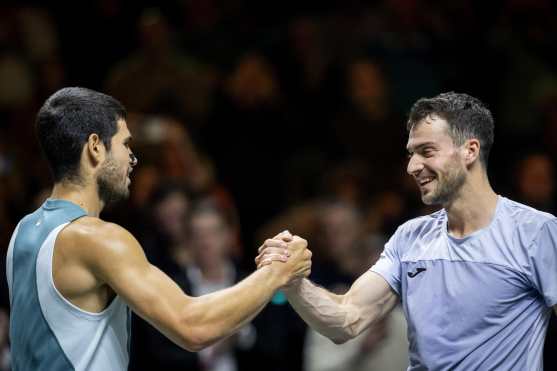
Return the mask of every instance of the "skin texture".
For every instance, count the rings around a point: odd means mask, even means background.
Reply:
[[[444,135],[447,128],[438,117],[428,117],[421,124],[416,126],[410,133],[407,149],[409,153],[409,159],[407,171],[415,179],[421,193],[422,201],[428,205],[440,205],[447,204],[458,194],[466,179],[465,165],[461,160],[461,148],[455,146],[450,136]]]
[[[55,184],[51,198],[68,200],[80,206],[89,214],[69,224],[59,233],[55,246],[53,260],[53,276],[55,286],[63,296],[81,309],[91,312],[99,312],[105,309],[117,294],[121,296],[134,311],[177,344],[188,350],[197,351],[228,336],[251,320],[271,298],[276,290],[291,281],[309,275],[311,264],[311,253],[307,248],[306,241],[287,232],[274,236],[279,243],[268,240],[268,245],[288,250],[290,258],[285,264],[273,263],[257,271],[235,286],[202,297],[189,297],[164,273],[148,262],[139,243],[128,231],[118,225],[100,220],[99,214],[107,202],[126,197],[130,183],[129,174],[137,162],[130,149],[131,136],[124,120],[118,120],[118,132],[112,137],[111,150],[107,151],[97,134],[92,134],[83,148],[80,164],[80,184],[65,182]],[[105,190],[100,191],[100,183]]]
[[[480,162],[480,143],[478,139],[469,139],[459,146],[455,145],[448,131],[448,125],[445,120],[432,114],[415,125],[410,132],[407,147],[409,158],[407,171],[416,181],[424,203],[440,205],[448,212],[448,232],[455,237],[461,238],[489,225],[494,214],[498,197],[489,184],[485,167]],[[336,343],[342,343],[356,336],[389,313],[398,301],[397,295],[380,275],[369,270],[355,281],[350,290],[345,295],[337,295],[315,285],[307,279],[292,282],[285,290],[288,300],[301,317],[313,328]],[[260,269],[284,253],[283,249],[264,244],[255,260]]]

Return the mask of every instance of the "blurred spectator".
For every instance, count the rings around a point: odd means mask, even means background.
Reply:
[[[555,163],[549,156],[539,153],[529,154],[519,161],[513,176],[516,184],[516,199],[539,210],[550,212],[555,214],[557,211],[555,203],[555,183],[556,179],[555,168]]]
[[[369,170],[372,165],[367,162],[360,160],[349,159],[349,160],[329,165],[328,171],[322,176],[320,193],[330,197],[349,204],[360,205],[367,202],[373,191],[370,187],[370,172]]]
[[[362,216],[358,209],[349,203],[331,200],[322,202],[315,212],[318,228],[310,243],[314,243],[313,252],[312,281],[338,293],[345,293],[356,279],[377,260],[383,248],[385,239],[379,235],[370,235],[366,237]],[[306,371],[375,370],[405,370],[408,364],[407,346],[404,317],[400,308],[397,308],[390,317],[374,325],[358,338],[339,347],[314,331],[309,330],[304,348]]]
[[[361,242],[364,236],[363,222],[361,212],[353,205],[345,202],[333,200],[323,200],[315,211],[317,222],[317,230],[312,240],[313,260],[311,279],[316,283],[335,292],[347,290],[354,280],[368,268],[369,262],[361,259]]]
[[[156,265],[174,280],[187,294],[192,295],[191,283],[186,274],[186,269],[193,259],[186,232],[186,219],[191,200],[185,189],[179,184],[167,183],[154,191],[150,204],[151,208],[151,218],[139,238],[149,260]],[[138,317],[133,315],[133,325],[130,365],[129,369],[135,371],[162,369],[170,371],[176,371],[185,369],[194,371],[203,369],[196,353],[187,352],[173,343],[158,331]]]
[[[255,343],[249,352],[239,352],[239,371],[260,371],[263,366],[266,371],[303,371],[303,347],[306,331],[306,325],[294,310],[290,307],[284,294],[279,290],[270,302],[252,322],[257,334]]]
[[[242,276],[231,259],[232,248],[235,244],[234,215],[227,216],[224,210],[220,209],[217,204],[209,200],[202,200],[195,204],[190,211],[188,219],[188,229],[190,236],[191,251],[193,256],[193,263],[185,266],[187,277],[191,284],[192,294],[198,296],[210,293],[231,286],[237,282]],[[247,325],[236,334],[229,338],[201,351],[199,357],[204,371],[235,371],[239,369],[234,352],[235,347],[239,347],[244,351],[249,349],[254,343],[256,334],[252,325]]]
[[[557,94],[545,97],[545,100],[540,108],[543,126],[541,136],[543,139],[544,151],[549,154],[551,158],[556,159],[557,157]],[[536,138],[532,138],[533,143],[537,143]]]
[[[11,369],[10,351],[9,346],[9,317],[7,311],[3,309],[0,309],[0,371],[10,371]]]
[[[504,57],[500,59],[500,67],[505,73],[501,81],[501,120],[506,123],[506,131],[515,135],[526,135],[539,128],[540,124],[540,117],[536,109],[543,101],[545,96],[557,94],[557,76],[554,65],[557,60],[557,56],[555,52],[557,15],[555,11],[555,4],[548,0],[532,1],[512,1],[505,2],[497,24],[493,31],[493,39],[496,46],[502,50]]]
[[[3,81],[0,85],[0,108],[4,109],[15,108],[20,108],[31,103],[34,97],[35,91],[35,83],[32,69],[29,63],[23,58],[14,53],[3,53],[0,57],[0,81]]]
[[[273,68],[263,55],[251,52],[238,59],[232,70],[222,82],[215,101],[215,107],[211,119],[203,132],[203,139],[209,154],[217,165],[216,172],[218,177],[234,196],[242,219],[242,235],[248,237],[248,242],[251,246],[253,234],[262,221],[274,215],[278,210],[282,200],[282,188],[285,170],[282,162],[283,154],[288,152],[289,142],[283,129],[285,119],[279,85]],[[265,161],[276,166],[270,169],[260,162]],[[272,172],[273,181],[265,181]]]
[[[109,74],[107,85],[107,91],[123,102],[129,110],[137,111],[145,113],[165,113],[188,119],[192,124],[205,117],[210,107],[209,99],[214,79],[212,69],[197,61],[193,57],[183,54],[178,48],[170,25],[158,9],[146,9],[138,20],[137,28],[140,45],[139,50],[127,59],[119,63]]]
[[[331,141],[329,145],[332,153],[336,153],[341,159],[352,158],[357,158],[365,162],[372,180],[368,186],[367,192],[373,192],[389,185],[393,177],[393,168],[392,163],[397,163],[403,156],[404,140],[403,119],[396,117],[393,113],[390,98],[390,85],[380,65],[375,61],[368,59],[357,59],[346,66],[345,84],[346,100],[340,111],[332,121],[331,126]],[[376,161],[380,158],[391,161]]]
[[[182,266],[192,263],[192,255],[186,230],[186,225],[185,221],[191,206],[191,200],[188,189],[180,183],[166,180],[162,182],[154,191],[150,199],[148,208],[150,216],[149,228],[144,228],[139,237],[145,250],[147,255],[151,260],[164,269],[165,265],[177,263]]]
[[[212,162],[209,158],[199,151],[190,134],[181,122],[171,117],[152,115],[144,115],[133,113],[128,116],[128,124],[134,136],[134,149],[139,159],[139,163],[133,174],[133,181],[131,185],[131,198],[127,205],[110,211],[110,216],[137,233],[143,233],[136,219],[132,225],[128,220],[133,216],[142,215],[148,212],[146,203],[150,198],[155,188],[167,181],[181,183],[194,195],[209,195],[213,198],[223,207],[235,211],[235,206],[228,191],[218,183],[216,177]],[[234,250],[234,256],[241,256],[241,245],[238,235]]]

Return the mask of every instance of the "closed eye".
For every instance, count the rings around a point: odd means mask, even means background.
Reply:
[[[422,152],[423,156],[426,157],[432,157],[435,153],[435,151],[433,149],[429,148],[428,149],[424,149]]]
[[[124,143],[125,147],[129,149],[131,145],[132,137],[130,137],[132,136],[128,137],[124,140],[123,145]]]

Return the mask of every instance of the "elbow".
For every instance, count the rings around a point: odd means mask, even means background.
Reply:
[[[345,338],[341,338],[337,337],[338,338],[332,338],[330,339],[333,343],[337,345],[341,345],[347,342],[350,339]]]
[[[339,345],[343,344],[355,337],[351,333],[343,331],[342,333],[338,333],[333,336],[329,337],[329,338],[334,344]]]
[[[335,331],[330,334],[329,339],[334,343],[338,345],[343,344],[352,339],[356,337],[361,331],[359,330],[361,321],[360,320],[361,316],[359,311],[354,309],[350,310],[347,310],[342,325],[336,327]]]
[[[208,347],[213,344],[218,340],[217,329],[213,324],[208,324],[206,320],[195,307],[190,306],[188,312],[186,312],[178,319],[176,327],[178,330],[178,339],[177,344],[184,349],[191,352],[198,352]]]
[[[204,349],[208,346],[204,343],[198,342],[188,342],[188,343],[182,345],[183,349],[184,349],[190,352],[198,352]]]
[[[191,352],[198,352],[210,346],[213,342],[206,336],[201,333],[194,331],[188,331],[188,333],[183,335],[180,340],[179,345],[184,349]]]

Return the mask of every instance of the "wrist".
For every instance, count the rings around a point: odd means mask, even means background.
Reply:
[[[282,287],[282,291],[288,296],[298,294],[301,289],[301,287],[305,278],[300,278],[302,279],[298,279],[294,280]]]
[[[272,266],[277,263],[273,263],[259,269],[265,276],[265,280],[272,288],[274,293],[276,291],[288,283],[288,279],[285,274],[281,273],[280,270]]]

